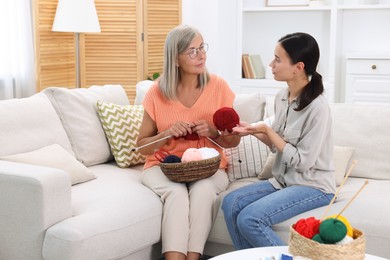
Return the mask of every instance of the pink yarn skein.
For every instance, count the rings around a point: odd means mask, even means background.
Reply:
[[[202,155],[198,149],[196,148],[188,148],[183,154],[181,160],[182,162],[186,162],[202,160]]]

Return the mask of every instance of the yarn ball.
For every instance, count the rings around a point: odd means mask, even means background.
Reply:
[[[320,220],[316,219],[313,217],[308,217],[310,218],[302,219],[298,220],[296,224],[294,225],[294,229],[301,235],[307,238],[312,239],[314,235],[318,234],[319,232]]]
[[[214,148],[202,147],[204,148],[198,148],[198,150],[199,150],[201,154],[203,159],[207,159],[215,157],[219,155],[219,152]]]
[[[339,220],[344,223],[347,228],[347,236],[353,237],[353,229],[351,225],[348,220],[348,219],[341,215],[340,214],[337,218]],[[327,217],[329,218],[336,218],[337,215],[336,214],[334,215]]]
[[[317,234],[313,236],[312,240],[322,244],[332,244],[331,242],[323,240],[321,236],[319,235],[321,234]]]
[[[163,163],[179,163],[181,162],[181,158],[175,155],[169,155],[165,157]]]
[[[340,241],[335,243],[337,245],[344,245],[350,243],[354,240],[352,237],[347,235],[347,236]]]
[[[196,133],[190,133],[192,134],[188,134],[184,136],[178,137],[173,138],[176,140],[177,140],[181,138],[185,139],[186,140],[199,140],[199,135]]]
[[[181,160],[182,162],[186,162],[202,160],[203,159],[201,154],[199,150],[196,148],[188,148],[183,154]]]
[[[239,116],[236,111],[232,108],[226,107],[222,107],[215,112],[213,116],[213,121],[218,130],[222,131],[226,130],[230,132],[232,132],[233,127],[237,126],[239,124],[240,120]]]
[[[188,134],[182,138],[186,139],[184,140],[199,140],[199,135],[196,133],[190,133],[192,134]]]
[[[329,242],[334,243],[341,241],[346,235],[347,233],[347,228],[344,223],[337,219],[333,218],[329,218],[321,222],[319,229],[319,232],[322,239]]]

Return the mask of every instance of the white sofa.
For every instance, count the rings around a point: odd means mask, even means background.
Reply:
[[[88,89],[74,89],[50,88],[29,98],[0,101],[0,259],[24,260],[28,259],[79,260],[117,259],[156,260],[161,256],[160,235],[162,207],[159,197],[140,183],[142,164],[120,169],[115,162],[99,119],[95,101],[102,100],[122,105],[129,105],[124,89],[117,85],[95,86]],[[390,164],[388,160],[390,137],[386,132],[390,125],[390,108],[380,107],[355,107],[343,104],[336,104],[332,106],[334,120],[335,144],[356,147],[354,157],[358,163],[329,214],[338,213],[359,188],[367,177],[371,182],[344,213],[352,225],[365,232],[368,253],[390,258],[390,225],[387,221],[390,217]],[[57,168],[10,161],[15,154],[33,153],[39,149],[58,143],[77,162],[83,163],[89,175],[88,181],[72,185],[76,180],[65,171]],[[224,223],[223,215],[220,210],[205,249],[205,254],[215,255],[232,250],[231,242]],[[263,104],[248,105],[248,96],[242,95],[238,110],[243,119],[254,121],[263,115]],[[310,216],[321,217],[324,207],[298,216],[274,227],[287,242],[290,225],[299,218]],[[223,195],[235,188],[259,180],[255,177],[233,181]],[[258,108],[257,114],[249,111],[254,108]],[[47,158],[51,158],[52,154],[47,154]],[[260,97],[259,103],[265,101]]]
[[[389,157],[390,151],[390,135],[387,131],[390,127],[390,107],[378,106],[361,106],[343,103],[331,104],[333,120],[334,138],[334,146],[353,147],[354,151],[351,160],[356,159],[357,163],[346,182],[340,190],[338,198],[329,211],[327,216],[337,214],[343,210],[367,179],[369,182],[344,211],[342,215],[346,217],[354,228],[360,229],[364,233],[366,240],[366,253],[390,259],[390,227],[389,223],[390,215],[390,161]],[[226,229],[222,211],[220,211],[209,236],[208,245],[206,252],[213,255],[220,254],[223,247],[224,252],[233,249],[228,246],[231,242]],[[300,219],[313,216],[319,219],[323,216],[327,207],[323,207],[306,212],[279,224],[275,225],[275,231],[287,242],[289,238],[290,226]],[[230,184],[229,189],[220,195],[221,200],[229,191],[257,180],[256,178],[249,178],[236,181]]]

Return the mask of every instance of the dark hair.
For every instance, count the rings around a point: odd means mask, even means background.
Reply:
[[[309,79],[309,83],[304,87],[301,94],[300,94],[298,107],[294,110],[299,111],[303,109],[308,105],[316,98],[324,92],[324,88],[322,80],[322,77],[316,70],[320,55],[319,47],[315,39],[309,34],[300,32],[295,32],[297,33],[288,34],[283,37],[278,41],[282,46],[289,56],[293,65],[298,62],[302,62],[305,64],[304,68],[305,72]]]

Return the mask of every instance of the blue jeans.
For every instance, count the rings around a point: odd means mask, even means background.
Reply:
[[[279,190],[274,188],[270,182],[266,180],[260,181],[233,191],[226,195],[222,203],[222,208],[229,233],[232,239],[235,249],[243,249],[255,247],[275,246],[286,245],[272,229],[272,225],[279,223],[306,211],[329,204],[334,195],[325,193],[323,191],[307,186],[292,186]]]

